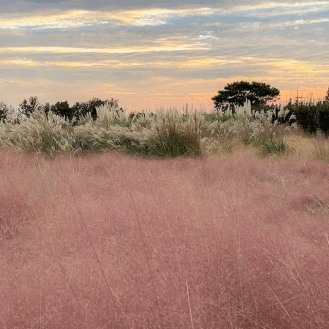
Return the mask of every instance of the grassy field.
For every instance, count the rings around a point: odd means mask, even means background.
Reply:
[[[327,328],[329,321],[329,144],[328,139],[318,133],[315,137],[306,135],[297,127],[274,126],[268,123],[265,115],[253,116],[246,106],[235,116],[222,114],[221,119],[199,112],[184,118],[173,112],[159,113],[156,118],[148,116],[131,122],[105,107],[99,109],[99,120],[93,123],[87,118],[72,128],[59,117],[51,116],[49,121],[42,111],[34,112],[34,117],[16,125],[0,124],[0,297],[0,328],[20,328],[220,328]]]

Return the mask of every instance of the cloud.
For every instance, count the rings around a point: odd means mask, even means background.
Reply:
[[[159,1],[124,0],[108,1],[91,0],[70,1],[40,0],[15,2],[0,0],[0,31],[1,35],[0,60],[2,95],[19,101],[32,95],[40,95],[47,101],[58,101],[61,97],[79,101],[86,97],[101,97],[111,92],[135,106],[144,106],[143,100],[177,100],[189,98],[198,104],[212,97],[227,84],[239,80],[266,82],[277,88],[323,87],[328,78],[329,66],[326,54],[328,43],[327,32],[329,1],[249,1],[236,0],[218,1],[195,1],[191,0]]]

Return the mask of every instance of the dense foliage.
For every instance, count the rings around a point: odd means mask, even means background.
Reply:
[[[67,119],[71,122],[74,127],[80,119],[88,113],[90,113],[93,120],[97,120],[97,113],[96,108],[106,104],[107,103],[118,111],[124,111],[124,109],[118,106],[118,100],[111,99],[111,100],[106,99],[104,101],[97,98],[94,98],[86,103],[82,102],[82,103],[77,102],[70,108],[68,101],[62,102],[57,102],[56,104],[50,105],[49,102],[45,103],[44,108],[48,118],[49,111],[51,111],[55,114]],[[28,101],[25,99],[21,104],[20,102],[17,117],[14,121],[15,124],[19,123],[25,117],[30,118],[32,113],[36,110],[40,110],[41,106],[36,97],[30,97]],[[8,119],[8,115],[9,111],[13,111],[13,108],[9,109],[4,103],[0,103],[0,120],[4,120]],[[72,122],[73,118],[76,118],[75,122]]]
[[[270,85],[263,83],[258,83],[253,81],[251,84],[245,81],[238,81],[231,84],[228,84],[225,86],[223,91],[218,91],[218,95],[217,95],[210,99],[214,100],[215,108],[220,109],[224,104],[224,102],[228,102],[230,105],[243,106],[246,100],[249,100],[252,105],[256,106],[265,105],[266,101],[271,100],[276,96],[280,94],[279,90],[275,88],[271,88]]]

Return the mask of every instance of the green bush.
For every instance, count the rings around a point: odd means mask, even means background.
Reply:
[[[324,102],[320,104],[318,104],[319,111],[318,114],[318,121],[320,130],[327,136],[325,137],[329,137],[329,102]]]

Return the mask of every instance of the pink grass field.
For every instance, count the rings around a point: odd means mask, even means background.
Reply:
[[[218,159],[136,159],[113,151],[77,159],[61,155],[52,160],[43,158],[40,154],[30,154],[2,145],[0,152],[0,328],[94,329],[117,328],[221,328],[294,328],[298,329],[329,328],[329,166],[323,162],[290,160],[278,162],[256,159],[247,152]]]

